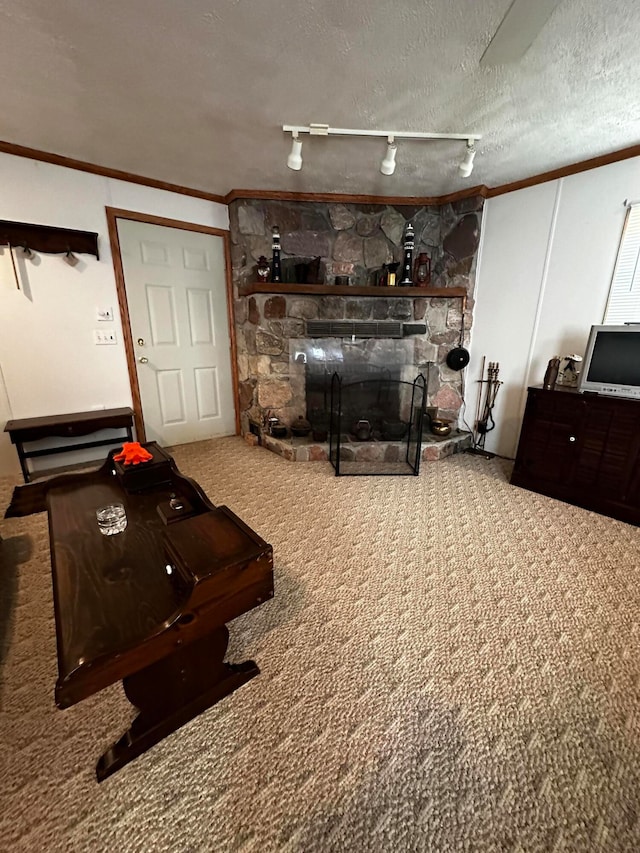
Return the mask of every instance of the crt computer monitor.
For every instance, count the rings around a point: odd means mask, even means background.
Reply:
[[[596,392],[600,394],[640,399],[640,323],[621,326],[605,325],[592,325],[586,350],[579,383],[579,392]]]

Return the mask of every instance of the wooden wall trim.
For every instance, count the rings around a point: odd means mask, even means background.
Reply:
[[[328,193],[297,192],[266,190],[234,189],[225,196],[226,204],[239,199],[256,199],[305,202],[303,201],[354,204],[426,205],[439,205],[453,202],[462,199],[479,195],[486,198],[489,190],[485,185],[479,185],[468,189],[441,196],[426,197],[410,196],[383,196],[360,194]]]
[[[115,276],[118,302],[121,318],[121,323],[132,398],[136,436],[137,441],[144,442],[146,438],[143,417],[140,391],[135,364],[135,357],[134,346],[131,329],[123,266],[115,211],[111,208],[106,208],[108,230]]]
[[[0,152],[31,159],[127,182],[184,195],[222,204],[226,203],[223,196],[204,191],[175,184],[99,165],[53,153],[31,148],[0,140]]]
[[[228,229],[221,229],[214,227],[145,213],[106,206],[106,211],[111,215],[117,218],[139,221],[145,223],[177,228],[190,231],[210,234],[223,237],[227,236],[229,232]]]
[[[122,327],[132,399],[137,440],[142,441],[146,440],[140,391],[135,360],[135,349],[131,327],[117,224],[117,219],[125,219],[219,236],[223,239],[228,323],[229,327],[231,364],[235,417],[236,434],[240,434],[239,385],[236,350],[235,313],[233,295],[232,272],[229,231],[220,229],[144,213],[109,207],[105,207],[106,212]]]
[[[319,193],[302,193],[254,190],[232,190],[224,197],[227,204],[237,199],[256,199],[306,201],[320,201],[342,203],[357,203],[411,205],[440,205],[454,202],[472,196],[480,196],[486,199],[594,169],[617,162],[640,156],[640,144],[564,166],[517,181],[493,187],[479,185],[469,189],[440,196],[426,197],[396,197]]]
[[[232,380],[234,392],[236,434],[240,434],[241,430],[238,355],[236,337],[235,302],[234,297],[230,234],[226,232],[223,236],[225,259],[226,286],[227,298],[228,320],[230,340],[230,358],[232,373]]]
[[[98,175],[167,191],[226,205],[238,199],[255,199],[347,203],[410,205],[440,205],[479,195],[484,198],[490,198],[635,157],[640,156],[640,144],[632,146],[531,176],[521,180],[493,187],[482,185],[440,196],[381,196],[358,194],[292,192],[267,190],[233,189],[224,196],[86,162],[76,159],[0,140],[0,152],[49,163]]]
[[[576,174],[635,157],[640,155],[640,145],[635,145],[627,148],[565,166],[518,181],[488,189],[487,198],[494,197],[503,194]]]

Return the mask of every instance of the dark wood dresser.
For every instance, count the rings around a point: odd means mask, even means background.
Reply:
[[[573,389],[557,388],[552,390],[530,387],[511,483],[524,488],[634,524],[640,524],[640,401],[593,394],[582,394]]]

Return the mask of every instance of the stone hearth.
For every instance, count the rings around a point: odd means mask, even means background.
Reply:
[[[262,446],[289,461],[329,461],[329,442],[315,442],[310,438],[293,437],[284,439],[278,439],[263,433],[260,439]],[[380,461],[391,462],[400,461],[406,446],[404,442],[381,441],[377,442],[354,442],[342,447],[343,458],[362,462]],[[444,438],[433,436],[425,432],[423,436],[421,458],[422,462],[433,462],[463,451],[471,445],[471,434],[467,432],[456,432]]]

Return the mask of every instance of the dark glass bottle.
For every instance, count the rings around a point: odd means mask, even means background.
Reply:
[[[281,252],[279,226],[274,226],[272,230],[272,248],[271,279],[272,282],[282,282],[281,260],[280,254]]]
[[[257,276],[259,282],[267,282],[269,277],[270,269],[270,264],[265,256],[261,255],[258,260],[257,267]]]
[[[414,243],[414,230],[412,224],[408,223],[406,227],[404,239],[404,257],[401,278],[398,286],[413,286],[412,274]]]

